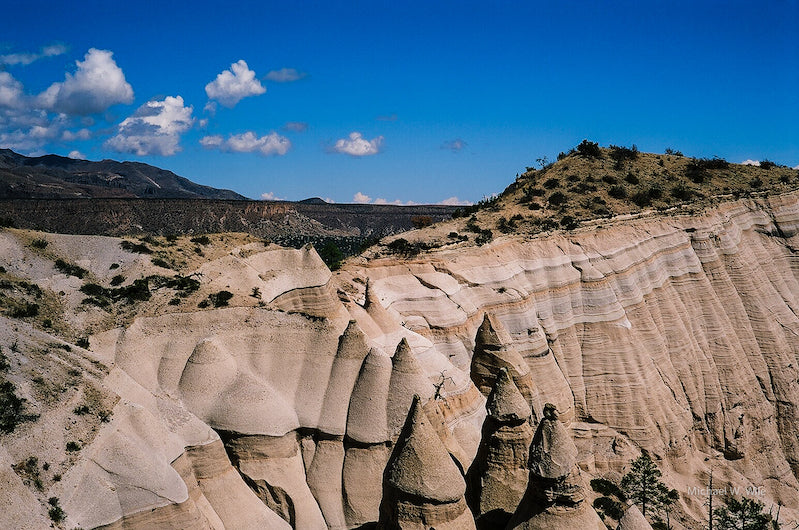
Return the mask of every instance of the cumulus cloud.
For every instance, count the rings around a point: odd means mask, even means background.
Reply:
[[[413,201],[408,201],[404,202],[398,199],[392,201],[382,198],[375,199],[373,204],[382,205],[393,205],[408,206],[415,205],[419,204]]]
[[[441,146],[441,149],[453,151],[451,152],[455,153],[459,152],[468,145],[464,140],[458,138],[453,140],[444,142]]]
[[[266,92],[266,88],[255,77],[255,72],[249,69],[247,63],[242,59],[231,65],[230,69],[224,71],[217,75],[216,79],[206,85],[205,90],[209,99],[216,100],[224,106],[230,108],[234,107],[240,100],[246,97],[260,95]]]
[[[88,129],[84,128],[76,131],[64,130],[61,136],[61,139],[68,142],[76,140],[87,140],[91,138],[91,133]]]
[[[126,80],[122,69],[117,66],[110,51],[91,48],[86,54],[83,61],[76,61],[77,70],[74,74],[66,73],[64,81],[52,84],[46,91],[39,95],[39,103],[43,108],[70,115],[79,115],[83,116],[103,112],[116,103],[131,103],[133,99],[133,90]]]
[[[9,65],[28,65],[40,59],[50,57],[57,56],[66,53],[67,47],[61,44],[54,44],[48,46],[42,47],[38,53],[32,52],[14,53],[10,54],[0,55],[0,64]]]
[[[307,77],[307,73],[300,72],[294,68],[280,68],[282,69],[269,71],[264,78],[267,80],[280,83],[293,82]]]
[[[273,201],[282,201],[286,199],[278,197],[272,192],[266,192],[261,194],[261,198],[262,200]]]
[[[69,152],[68,157],[72,159],[85,160],[86,160],[86,156],[78,150],[74,150]]]
[[[23,101],[23,85],[10,74],[7,72],[0,71],[0,107],[13,108],[17,108],[21,106]]]
[[[760,162],[756,160],[748,159],[741,162],[742,165],[759,166],[760,166]]]
[[[105,147],[118,152],[133,153],[140,156],[154,155],[170,156],[181,150],[179,143],[181,135],[192,127],[194,122],[192,106],[184,106],[184,99],[180,96],[173,97],[169,96],[160,101],[155,100],[146,103],[137,109],[135,113],[121,122],[118,127],[117,134],[104,143]]]
[[[283,129],[287,131],[296,132],[304,132],[308,130],[309,125],[305,122],[288,122],[284,125]]]
[[[244,133],[230,136],[226,139],[219,135],[204,136],[200,141],[203,147],[211,149],[217,149],[228,152],[257,152],[264,156],[276,155],[281,156],[286,154],[292,145],[289,139],[274,132],[258,137],[252,130]]]
[[[473,204],[472,202],[464,200],[462,202],[458,197],[454,196],[443,200],[437,203],[442,205],[459,206],[468,206]]]
[[[377,198],[373,200],[371,197],[359,191],[353,197],[353,201],[356,203],[365,204],[388,205],[399,205],[403,206],[417,205],[418,203],[411,201],[404,202],[398,199],[391,201],[384,198]],[[332,200],[324,199],[328,202],[333,202]]]
[[[345,154],[355,157],[374,155],[379,153],[384,139],[382,135],[370,140],[363,139],[361,132],[352,132],[347,139],[338,139],[333,147],[334,152]]]

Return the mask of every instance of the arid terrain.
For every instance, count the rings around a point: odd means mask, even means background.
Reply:
[[[763,164],[759,167],[609,149],[594,151],[589,145],[522,174],[500,196],[457,212],[453,219],[385,238],[331,272],[312,245],[288,249],[243,231],[203,235],[204,230],[119,237],[52,233],[12,227],[0,229],[0,399],[4,405],[0,438],[0,528],[294,528],[299,529],[652,528],[637,508],[621,503],[624,518],[606,508],[612,496],[593,486],[598,478],[617,486],[641,453],[652,456],[666,485],[679,493],[667,523],[676,530],[707,527],[707,487],[748,492],[790,528],[799,515],[799,171]]]

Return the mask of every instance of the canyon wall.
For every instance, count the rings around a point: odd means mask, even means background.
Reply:
[[[781,522],[799,520],[799,316],[799,262],[795,251],[799,229],[799,193],[765,199],[737,201],[706,211],[703,215],[632,220],[530,238],[503,237],[481,247],[443,248],[412,259],[356,259],[332,275],[312,249],[290,250],[243,248],[201,266],[203,291],[233,290],[232,307],[171,311],[164,301],[163,309],[92,336],[90,356],[110,367],[102,385],[120,397],[111,417],[53,490],[61,499],[71,526],[125,528],[152,525],[186,528],[358,528],[379,519],[383,471],[415,395],[420,395],[426,417],[463,475],[479,449],[486,400],[469,375],[476,336],[487,312],[500,329],[496,338],[524,358],[538,401],[554,404],[578,447],[577,465],[586,478],[607,477],[617,481],[642,448],[649,452],[664,472],[664,481],[681,494],[672,527],[695,528],[706,515],[705,498],[691,489],[705,487],[711,470],[715,487],[758,487],[761,502],[782,504]],[[108,274],[108,264],[85,258],[95,274]],[[247,297],[257,287],[259,304]]]

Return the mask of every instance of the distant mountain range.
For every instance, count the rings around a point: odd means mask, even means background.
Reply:
[[[93,161],[73,159],[56,155],[48,155],[37,157],[28,157],[7,149],[0,149],[0,199],[57,199],[80,198],[145,198],[178,199],[225,199],[242,200],[247,198],[233,191],[201,185],[163,169],[139,162],[120,162],[112,160]]]

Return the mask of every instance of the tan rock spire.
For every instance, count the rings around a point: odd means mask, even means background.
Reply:
[[[617,530],[652,530],[652,527],[638,508],[633,504],[627,508],[618,525]]]
[[[483,320],[476,334],[474,352],[471,363],[470,374],[473,381],[483,394],[488,396],[492,389],[500,368],[506,368],[510,376],[532,409],[533,419],[537,421],[540,416],[541,408],[538,392],[533,383],[529,367],[524,359],[512,345],[512,340],[509,334],[499,320],[485,312]]]
[[[491,393],[488,398],[486,408],[489,415],[497,422],[509,423],[513,423],[527,420],[531,414],[531,410],[530,406],[513,381],[510,376],[507,369],[503,367],[499,372],[495,383]]]
[[[404,422],[413,398],[413,394],[418,394],[426,400],[433,396],[435,392],[435,388],[411,349],[406,339],[402,338],[397,347],[392,360],[392,369],[388,393],[387,412],[389,435],[393,438],[398,434]]]
[[[509,375],[506,368],[501,368],[487,403],[488,415],[484,423],[480,447],[467,475],[467,498],[479,528],[503,528],[519,504],[526,490],[528,481],[528,452],[533,433],[530,421],[531,409]]]
[[[548,402],[544,407],[544,416],[539,424],[530,449],[530,473],[527,489],[519,505],[507,526],[506,530],[537,530],[541,529],[554,530],[603,530],[607,528],[592,507],[586,500],[585,485],[576,464],[577,450],[568,432],[558,418],[556,407]]]
[[[350,397],[347,421],[347,436],[357,442],[373,444],[382,443],[389,439],[386,410],[388,394],[392,371],[392,359],[378,347],[372,347],[363,362]]]
[[[323,432],[342,437],[346,432],[349,403],[360,368],[369,350],[368,340],[355,320],[350,320],[346,328],[339,339],[336,355],[332,364],[319,420],[318,427]]]
[[[383,497],[380,508],[379,529],[425,529],[432,526],[438,530],[466,530],[475,528],[473,518],[464,499],[465,483],[461,474],[423,410],[420,397],[415,395],[402,430],[390,457],[383,476]]]

